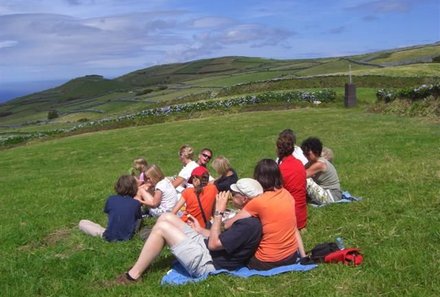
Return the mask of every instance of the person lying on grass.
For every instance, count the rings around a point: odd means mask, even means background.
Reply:
[[[254,172],[254,177],[262,186],[264,190],[263,194],[247,203],[242,210],[233,217],[225,222],[225,228],[229,228],[236,221],[244,218],[255,217],[259,218],[263,227],[263,234],[262,239],[255,254],[250,260],[248,267],[252,269],[261,270],[268,270],[276,267],[293,264],[297,263],[300,258],[305,256],[305,253],[300,233],[297,228],[295,209],[295,201],[289,192],[282,187],[282,180],[281,173],[276,162],[271,159],[263,159],[257,163]],[[233,186],[230,188],[235,191]]]
[[[196,219],[190,215],[189,224],[184,223],[177,215],[166,213],[159,217],[142,249],[139,258],[131,269],[117,278],[116,282],[122,284],[132,283],[138,280],[144,272],[159,255],[167,244],[177,259],[192,277],[199,277],[217,269],[224,269],[233,270],[246,265],[249,259],[254,253],[261,239],[262,229],[260,221],[256,218],[248,218],[236,221],[229,229],[221,233],[222,217],[226,208],[230,192],[219,192],[216,198],[215,211],[213,224],[210,230],[202,228]],[[246,186],[247,192],[233,196],[234,207],[241,208],[249,202],[253,197],[261,194],[264,190],[256,180],[248,179],[243,182]]]
[[[104,211],[108,216],[108,220],[107,229],[98,224],[88,220],[81,220],[79,223],[79,229],[85,233],[94,236],[98,236],[103,238],[108,241],[125,241],[131,239],[139,225],[141,217],[141,205],[139,201],[133,198],[136,195],[138,187],[136,177],[129,175],[122,175],[117,181],[114,187],[117,195],[113,195],[108,198],[105,204]]]
[[[342,199],[342,195],[338,174],[333,164],[327,159],[322,156],[323,145],[319,138],[314,137],[310,137],[303,141],[301,147],[305,156],[309,161],[306,166],[307,182],[307,195],[311,202],[320,205],[320,204],[331,203]],[[332,154],[331,159],[333,159]]]

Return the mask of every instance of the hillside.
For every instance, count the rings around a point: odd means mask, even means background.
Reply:
[[[109,116],[128,113],[142,109],[159,102],[177,100],[209,92],[218,93],[222,88],[254,82],[272,81],[281,79],[292,81],[292,88],[313,87],[314,84],[302,83],[324,76],[335,75],[341,77],[341,81],[346,79],[350,64],[353,75],[389,75],[395,77],[425,77],[437,79],[440,75],[440,43],[418,46],[344,57],[315,59],[280,60],[244,57],[225,57],[199,60],[183,63],[160,65],[138,70],[114,79],[107,79],[98,75],[89,75],[71,80],[61,86],[15,99],[0,105],[0,126],[7,128],[46,123],[48,112],[55,109],[60,116],[59,122],[65,123],[91,119],[97,119]],[[393,82],[381,79],[379,83],[388,86]],[[342,85],[324,85],[324,87],[341,87]],[[369,83],[363,83],[366,88]]]

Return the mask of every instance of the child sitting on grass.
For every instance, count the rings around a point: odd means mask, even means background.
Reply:
[[[134,176],[135,176],[135,177],[137,181],[137,185],[139,186],[145,183],[145,171],[147,170],[148,166],[148,162],[143,158],[139,158],[134,160],[133,161],[133,166],[130,170],[130,174]],[[137,177],[136,174],[137,173],[139,174]]]
[[[108,198],[103,211],[108,214],[108,222],[107,229],[98,224],[88,220],[81,220],[79,223],[79,229],[85,233],[94,236],[99,236],[110,242],[115,241],[125,241],[131,239],[139,225],[141,217],[141,205],[139,201],[132,198],[136,195],[138,188],[136,178],[130,175],[124,175],[119,178],[114,187],[115,190],[118,195],[113,195]]]
[[[173,214],[178,214],[181,208],[185,205],[185,210],[181,218],[185,223],[188,219],[188,215],[190,215],[197,219],[202,228],[206,228],[206,225],[209,221],[213,212],[216,196],[218,192],[216,186],[209,182],[209,172],[205,167],[199,166],[194,169],[188,182],[193,184],[193,187],[187,188],[184,190],[180,199],[175,206],[172,211]]]
[[[143,186],[139,187],[138,192],[135,198],[139,200],[142,204],[148,208],[147,210],[148,214],[154,217],[159,217],[162,213],[171,212],[178,199],[176,191],[169,179],[165,177],[158,165],[153,164],[145,171],[145,181]]]

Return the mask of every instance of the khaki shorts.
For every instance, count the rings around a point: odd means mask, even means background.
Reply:
[[[215,270],[210,253],[204,241],[204,237],[195,231],[189,226],[185,226],[184,232],[186,236],[186,239],[171,248],[172,253],[175,255],[178,260],[187,271],[192,277],[199,277]]]

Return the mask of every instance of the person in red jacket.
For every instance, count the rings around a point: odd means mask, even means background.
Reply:
[[[297,221],[297,226],[298,230],[304,229],[307,225],[307,202],[306,198],[307,194],[306,187],[307,187],[306,176],[306,170],[301,161],[297,159],[292,155],[295,145],[295,139],[292,130],[286,129],[280,133],[276,143],[278,159],[278,164],[283,180],[283,186],[293,197],[295,201],[295,210]]]

